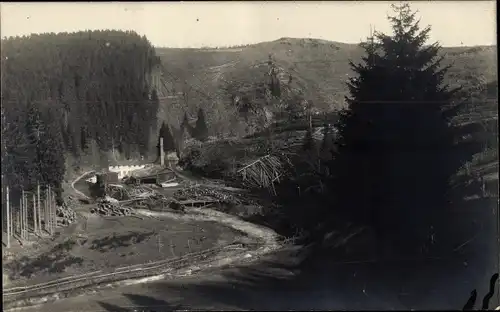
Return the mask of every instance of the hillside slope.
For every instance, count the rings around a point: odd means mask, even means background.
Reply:
[[[359,45],[314,39],[281,38],[275,41],[228,49],[185,49],[157,48],[157,54],[162,60],[165,69],[164,76],[172,94],[184,92],[184,96],[179,95],[177,99],[165,99],[162,105],[171,119],[185,109],[189,115],[194,115],[198,107],[206,107],[209,121],[215,124],[225,118],[213,116],[210,111],[217,107],[226,110],[231,104],[231,97],[238,94],[252,92],[252,86],[264,82],[268,67],[267,62],[270,54],[280,70],[280,80],[283,85],[289,86],[288,82],[291,74],[292,80],[290,87],[300,93],[320,110],[337,109],[345,105],[344,98],[348,92],[345,82],[352,73],[349,64],[349,59],[357,63],[363,55],[364,51]],[[447,81],[453,86],[461,85],[468,89],[474,89],[480,84],[497,82],[496,71],[497,63],[494,45],[473,47],[442,48],[442,53],[446,54],[442,65],[454,64],[447,74]],[[172,112],[172,106],[177,106],[176,110]],[[174,120],[170,120],[174,124],[178,123]]]

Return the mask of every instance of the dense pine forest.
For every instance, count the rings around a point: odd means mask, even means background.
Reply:
[[[108,152],[116,151],[128,158],[140,155],[145,156],[157,152],[154,148],[156,137],[151,137],[152,133],[156,133],[158,98],[151,89],[150,77],[153,67],[160,62],[150,41],[134,32],[104,30],[100,31],[82,31],[74,33],[41,34],[19,37],[12,37],[2,40],[1,62],[2,74],[2,176],[13,190],[30,189],[38,183],[60,188],[65,171],[65,157],[70,154],[73,160],[90,155],[106,163]]]

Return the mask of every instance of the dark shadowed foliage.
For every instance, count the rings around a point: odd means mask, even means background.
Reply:
[[[157,147],[159,151],[160,145],[160,138],[163,138],[163,148],[164,152],[168,153],[169,152],[175,151],[176,145],[175,141],[169,126],[164,122],[163,122],[160,128],[159,135],[158,143]],[[160,155],[158,152],[158,156]]]
[[[194,130],[194,137],[199,140],[203,142],[205,142],[208,138],[208,128],[205,116],[205,114],[202,108],[199,108],[197,115],[197,119],[196,124]]]
[[[435,247],[450,248],[448,238],[453,235],[448,218],[453,211],[450,181],[464,163],[480,150],[480,145],[475,141],[467,142],[461,139],[462,133],[473,131],[450,125],[451,121],[461,105],[453,101],[454,91],[442,82],[448,68],[440,65],[442,58],[437,57],[440,48],[438,44],[425,45],[431,27],[420,30],[416,17],[407,4],[393,6],[396,17],[389,17],[393,30],[393,36],[377,33],[365,45],[366,54],[361,64],[350,63],[357,76],[350,79],[348,84],[351,96],[347,98],[350,107],[343,112],[337,127],[339,132],[337,153],[330,169],[334,175],[335,211],[354,221],[375,227],[379,242],[399,252],[420,252]],[[443,244],[433,244],[435,239]]]
[[[195,133],[195,128],[190,125],[188,117],[186,112],[184,115],[183,120],[180,126],[180,130],[182,134],[181,136],[186,134],[190,136],[191,137],[193,137]]]

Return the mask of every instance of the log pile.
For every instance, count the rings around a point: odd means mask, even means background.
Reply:
[[[77,217],[77,216],[74,210],[69,207],[65,202],[62,206],[57,206],[56,209],[57,222],[57,226],[67,226],[71,224],[76,221]]]
[[[111,195],[107,198],[96,200],[96,207],[91,209],[90,213],[106,216],[129,216],[134,215],[134,209],[156,210],[157,211],[172,210],[180,212],[184,212],[184,206],[179,201],[174,198],[169,198],[160,194],[152,189],[144,186],[128,187],[120,185],[108,185],[107,189]]]
[[[199,186],[196,187],[191,187],[183,189],[176,191],[173,195],[175,199],[179,201],[192,200],[198,200],[217,201],[221,203],[232,204],[238,205],[241,204],[256,204],[247,198],[243,197],[243,194],[219,190],[215,188],[211,188]]]
[[[244,184],[251,188],[262,188],[270,190],[276,195],[274,185],[279,182],[285,170],[285,164],[279,157],[272,155],[266,155],[246,165],[236,172],[242,177]]]
[[[153,189],[143,186],[130,186],[126,187],[122,185],[109,184],[106,193],[110,195],[108,196],[119,201],[126,201],[133,200],[139,198],[143,198],[153,196],[157,193]]]
[[[133,206],[134,208],[152,210],[162,211],[167,210],[184,211],[184,207],[179,201],[174,198],[168,198],[160,194],[152,192],[147,194],[143,193],[135,199],[122,203],[128,206]]]
[[[126,188],[120,185],[110,184],[109,183],[106,187],[106,194],[111,197],[115,199],[120,201],[129,199],[130,195]]]
[[[93,208],[89,211],[94,214],[98,214],[102,216],[129,216],[133,215],[133,209],[129,207],[122,206],[116,203],[109,202],[102,200],[97,202],[96,208]]]
[[[127,191],[130,198],[141,197],[143,197],[151,195],[154,193],[151,188],[146,187],[142,186],[136,186],[138,187],[129,188]]]
[[[207,186],[202,186],[197,184],[189,185],[182,189],[177,191],[171,196],[166,196],[160,191],[146,185],[116,184],[107,184],[105,187],[105,192],[108,196],[94,200],[95,205],[90,212],[104,216],[129,216],[134,215],[136,209],[140,209],[154,211],[162,211],[169,210],[177,212],[184,212],[186,207],[193,207],[201,205],[205,206],[211,203],[216,203],[225,204],[230,206],[237,205],[251,205],[260,206],[257,199],[248,198],[248,195],[241,190],[211,184]]]

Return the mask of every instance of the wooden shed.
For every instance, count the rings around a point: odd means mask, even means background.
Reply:
[[[102,175],[104,176],[103,178],[105,179],[106,183],[119,183],[119,177],[118,172],[107,172]]]

